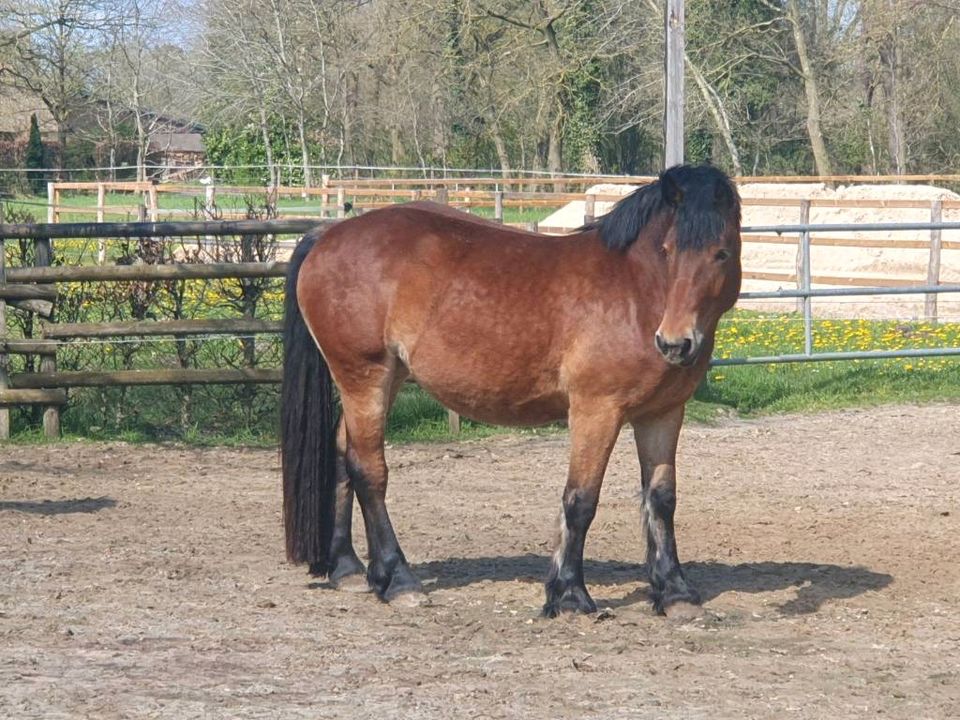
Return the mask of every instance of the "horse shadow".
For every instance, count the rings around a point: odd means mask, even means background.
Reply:
[[[106,509],[115,507],[117,503],[114,499],[107,497],[89,498],[83,498],[59,500],[25,501],[0,501],[0,511],[13,511],[46,516],[77,513],[91,514]]]
[[[798,589],[795,597],[778,608],[783,615],[801,615],[816,612],[826,601],[850,598],[888,586],[893,580],[892,575],[873,571],[863,567],[801,562],[761,562],[732,564],[710,561],[685,563],[683,567],[688,577],[706,602],[726,592],[763,593],[794,587]],[[528,553],[520,556],[502,557],[454,558],[418,564],[413,568],[419,577],[437,580],[431,587],[444,588],[463,587],[482,580],[505,581],[516,580],[542,582],[548,572],[549,558]],[[602,560],[584,560],[584,573],[588,585],[620,585],[648,579],[646,569],[643,564]],[[649,600],[646,587],[638,587],[622,598],[604,601],[601,605],[613,608],[622,607]]]

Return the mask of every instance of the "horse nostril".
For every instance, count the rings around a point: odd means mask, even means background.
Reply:
[[[693,344],[691,338],[685,338],[683,342],[682,346],[680,350],[680,356],[684,358],[689,357],[692,349]]]
[[[663,339],[659,331],[655,336],[655,343],[658,349],[662,354],[666,354],[668,349],[668,345]]]

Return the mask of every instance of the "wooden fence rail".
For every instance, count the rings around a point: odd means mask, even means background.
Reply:
[[[56,302],[56,283],[110,281],[205,280],[231,278],[275,278],[285,275],[288,265],[282,262],[204,263],[73,266],[50,266],[50,239],[74,238],[199,237],[269,235],[299,235],[337,220],[292,219],[269,221],[93,223],[21,225],[0,224],[0,438],[9,437],[9,406],[29,404],[44,405],[44,430],[49,437],[59,435],[59,408],[67,401],[66,388],[172,384],[277,383],[282,379],[280,368],[204,369],[177,368],[142,370],[58,372],[56,365],[56,348],[73,339],[94,338],[219,335],[250,335],[281,332],[280,321],[239,318],[202,320],[142,321],[98,323],[44,324],[42,340],[6,338],[6,304]],[[850,238],[839,236],[813,236],[812,245],[882,248],[930,249],[927,284],[939,284],[941,250],[960,250],[960,241],[945,241],[933,230],[930,241]],[[887,286],[916,284],[914,280],[851,273],[840,275],[814,275],[811,282],[822,285]],[[5,239],[30,239],[36,244],[37,267],[4,267],[2,247]],[[7,356],[19,354],[38,355],[41,371],[9,375]],[[798,272],[747,271],[743,278],[797,284]],[[438,184],[434,197],[440,201],[479,199],[476,193]],[[745,234],[744,242],[783,244],[798,244],[798,235]],[[500,220],[510,192],[499,190],[489,193]],[[930,208],[931,218],[938,218],[948,202],[920,203],[905,200],[915,206]],[[585,222],[594,217],[598,196],[588,195],[585,202]],[[342,187],[335,190],[340,206],[349,190]],[[936,301],[927,303],[927,315],[936,318]],[[459,427],[459,416],[450,413],[451,429]],[[35,312],[38,306],[25,306]],[[906,207],[885,203],[887,207]]]
[[[158,264],[33,267],[10,268],[7,272],[8,279],[17,282],[35,282],[44,283],[110,281],[141,281],[258,278],[281,277],[285,275],[288,265],[282,262],[250,262],[246,263],[184,263]]]
[[[131,336],[169,336],[234,334],[249,335],[267,333],[277,333],[282,331],[282,321],[238,318],[229,319],[201,320],[146,321],[57,324],[46,324],[43,328],[43,337],[52,339],[77,338],[101,338]]]
[[[278,369],[250,368],[228,369],[189,369],[175,368],[169,369],[103,371],[72,371],[21,373],[11,377],[11,387],[19,389],[94,387],[161,385],[229,384],[250,383],[254,384],[277,383],[282,380],[282,371]]]
[[[188,185],[181,183],[159,184],[152,182],[111,183],[89,182],[50,183],[48,187],[48,220],[53,223],[59,222],[61,212],[96,215],[99,222],[109,215],[141,214],[156,222],[161,214],[172,216],[194,214],[194,210],[160,207],[160,196],[172,194],[203,198],[204,207],[213,208],[218,195],[256,195],[277,198],[287,197],[320,198],[320,205],[308,210],[326,218],[342,217],[344,202],[349,199],[355,210],[368,210],[406,201],[428,199],[468,208],[494,208],[495,219],[502,220],[504,207],[559,207],[571,201],[598,202],[613,202],[622,198],[621,194],[547,191],[517,187],[524,186],[574,185],[582,187],[598,183],[642,185],[653,181],[654,177],[601,177],[566,176],[561,178],[395,178],[330,180],[320,187],[293,187]],[[915,199],[847,199],[815,198],[808,200],[796,198],[744,198],[744,206],[800,207],[802,202],[809,202],[811,207],[852,209],[873,208],[925,209],[930,201]],[[893,182],[890,177],[834,176],[828,178],[774,177],[736,178],[739,184],[782,182]],[[63,204],[61,193],[65,192],[97,192],[96,207]],[[142,195],[146,204],[134,206],[106,205],[107,191]],[[908,176],[901,182],[918,181],[960,183],[960,175],[922,176]],[[943,209],[960,209],[960,200],[943,200]],[[306,207],[287,211],[306,213]]]

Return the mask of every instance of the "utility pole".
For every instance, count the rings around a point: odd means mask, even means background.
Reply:
[[[665,70],[664,167],[667,168],[684,162],[684,50],[685,39],[684,16],[684,0],[665,0]]]

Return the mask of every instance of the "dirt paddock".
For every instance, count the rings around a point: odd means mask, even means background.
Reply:
[[[430,607],[397,610],[369,596],[334,592],[282,561],[277,454],[272,451],[76,444],[0,449],[0,717],[69,718],[471,718],[959,717],[960,697],[960,406],[886,408],[686,427],[681,444],[678,528],[681,556],[706,599],[705,614],[690,622],[654,617],[646,600],[635,492],[638,474],[628,430],[614,452],[598,514],[587,543],[587,582],[602,611],[598,616],[539,619],[550,532],[565,474],[566,436],[505,436],[479,442],[391,447],[391,510],[405,551],[430,592]]]

